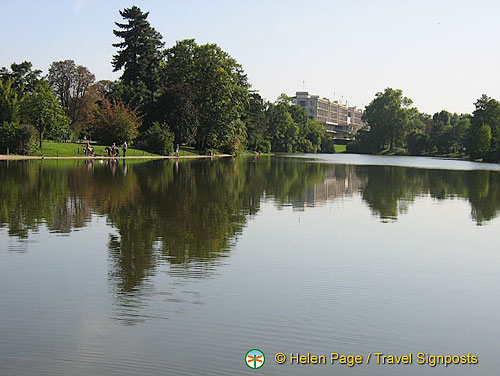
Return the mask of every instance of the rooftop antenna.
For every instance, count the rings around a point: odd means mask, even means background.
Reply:
[[[303,91],[305,91],[305,80],[303,80]]]

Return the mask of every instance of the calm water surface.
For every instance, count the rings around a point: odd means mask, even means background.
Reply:
[[[361,156],[305,156],[298,158],[229,159],[210,161],[155,161],[135,163],[89,163],[81,161],[34,161],[0,162],[0,375],[353,375],[498,375],[500,296],[500,174],[498,166],[417,158],[384,158]],[[327,355],[333,352],[365,355],[375,352],[398,355],[412,353],[478,355],[480,364],[442,366],[414,365],[377,365],[373,362],[353,367],[324,365],[277,365],[273,357],[276,352]],[[245,352],[256,347],[266,354],[266,364],[259,370],[250,370],[244,363]]]

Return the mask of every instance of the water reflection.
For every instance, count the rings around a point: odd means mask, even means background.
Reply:
[[[361,189],[361,196],[368,205],[373,213],[383,220],[397,220],[399,215],[407,212],[416,197],[428,195],[437,200],[445,200],[457,198],[468,200],[471,207],[471,217],[477,225],[481,225],[497,217],[500,210],[500,173],[495,171],[480,170],[476,171],[458,171],[419,169],[389,166],[372,166],[357,168],[357,176],[366,182]]]
[[[437,200],[462,199],[470,203],[472,219],[480,226],[497,217],[500,210],[500,174],[495,171],[456,171],[409,168],[396,166],[363,166],[311,163],[302,160],[283,158],[243,158],[234,160],[200,161],[156,161],[137,163],[113,161],[29,161],[0,164],[0,227],[7,227],[9,236],[25,240],[44,223],[51,232],[67,234],[87,225],[95,215],[104,216],[109,225],[116,229],[116,233],[109,235],[108,245],[110,265],[109,280],[121,304],[127,305],[139,295],[138,291],[149,288],[146,281],[157,272],[160,264],[169,264],[168,273],[189,278],[209,277],[215,273],[218,265],[227,256],[249,218],[256,214],[264,200],[272,200],[280,206],[291,205],[297,210],[359,195],[374,215],[382,221],[396,221],[400,215],[408,212],[416,197],[428,195]],[[26,250],[22,242],[12,250]]]

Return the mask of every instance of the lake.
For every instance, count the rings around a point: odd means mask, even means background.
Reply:
[[[291,157],[274,157],[204,160],[100,161],[0,161],[0,375],[388,375],[497,375],[500,331],[500,218],[500,165],[422,158],[349,155],[299,155]],[[478,364],[418,364],[418,354],[476,356]],[[398,356],[412,353],[412,364],[377,364],[375,353]],[[265,354],[265,365],[256,371],[246,366],[246,352],[257,348]],[[290,364],[290,355],[326,355],[327,364]],[[331,353],[363,356],[363,365],[330,364]],[[279,352],[288,357],[283,365],[274,360]]]

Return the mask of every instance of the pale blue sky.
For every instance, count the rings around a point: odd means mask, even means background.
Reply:
[[[233,56],[243,67],[253,88],[273,102],[282,91],[290,95],[304,88],[309,92],[333,99],[343,99],[358,107],[369,103],[377,92],[387,87],[400,88],[421,111],[431,113],[444,109],[454,112],[471,112],[475,101],[483,92],[500,100],[500,1],[427,1],[375,0],[315,1],[311,2],[290,0],[212,1],[187,0],[183,1],[49,0],[0,0],[0,40],[1,44],[0,67],[27,60],[46,73],[52,61],[70,59],[89,68],[100,79],[116,79],[119,75],[112,72],[111,59],[116,50],[110,45],[117,41],[112,32],[115,21],[121,21],[118,11],[134,4],[150,12],[149,21],[163,36],[167,46],[173,45],[177,39],[195,38],[199,43],[216,43]]]

